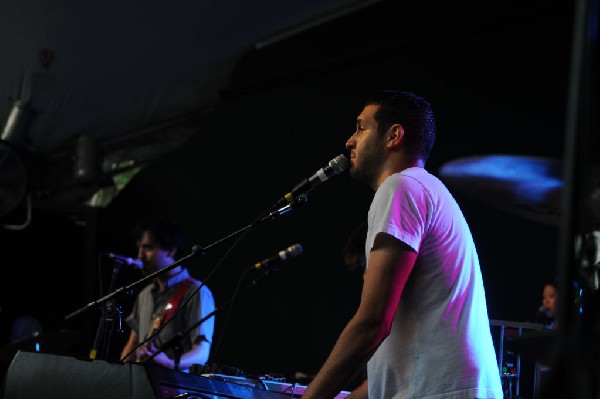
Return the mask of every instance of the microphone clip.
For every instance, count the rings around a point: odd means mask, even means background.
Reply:
[[[299,208],[305,205],[308,201],[308,195],[309,194],[305,193],[293,198],[292,201],[282,206],[282,205],[279,201],[273,208],[280,208],[269,213],[269,215],[272,219],[274,219],[287,213],[294,209]]]

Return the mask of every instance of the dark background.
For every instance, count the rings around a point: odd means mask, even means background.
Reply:
[[[218,306],[229,299],[244,269],[294,243],[301,243],[305,252],[236,298],[225,327],[226,312],[218,315],[215,337],[224,337],[213,361],[255,374],[315,374],[358,304],[362,272],[346,269],[341,252],[348,236],[365,218],[373,191],[343,173],[312,192],[306,205],[275,220],[269,220],[250,229],[235,247],[233,238],[215,246],[210,245],[251,223],[300,180],[309,176],[335,156],[343,153],[365,96],[384,88],[401,88],[422,95],[435,106],[439,136],[426,168],[436,175],[445,162],[472,155],[503,154],[563,158],[572,31],[572,3],[555,1],[531,1],[462,6],[424,2],[409,5],[385,2],[259,51],[250,52],[237,66],[229,86],[221,91],[223,102],[183,146],[141,171],[107,208],[64,207],[36,201],[31,225],[23,231],[0,231],[4,267],[0,303],[5,343],[12,318],[31,313],[41,320],[45,330],[72,329],[82,333],[76,350],[85,354],[91,348],[100,316],[96,308],[67,321],[64,317],[106,293],[113,264],[101,254],[108,251],[136,257],[131,230],[136,221],[150,213],[166,213],[182,221],[189,243],[188,254],[194,243],[211,249],[186,263],[191,273],[212,288]],[[463,192],[453,191],[470,225],[479,252],[490,319],[528,322],[540,305],[542,282],[556,274],[560,242],[558,228],[496,210],[484,201],[475,201]],[[130,284],[142,276],[123,267],[116,285]],[[111,337],[111,357],[119,353],[128,331]],[[126,313],[130,309],[132,297],[119,298]]]

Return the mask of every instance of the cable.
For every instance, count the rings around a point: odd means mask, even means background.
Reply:
[[[247,274],[251,269],[246,269],[242,274],[238,280],[232,296],[231,302],[228,308],[227,316],[219,334],[218,338],[215,343],[215,348],[211,352],[208,358],[213,358],[217,355],[227,326],[231,317],[233,305],[236,298],[239,292],[240,286],[241,288],[241,283],[244,279]]]

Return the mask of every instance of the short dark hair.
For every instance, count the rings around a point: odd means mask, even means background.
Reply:
[[[374,117],[378,124],[380,133],[387,131],[393,124],[398,123],[402,125],[405,131],[405,136],[404,140],[405,146],[410,154],[420,156],[423,160],[427,160],[435,142],[436,134],[436,127],[435,120],[431,104],[422,97],[408,91],[392,90],[384,90],[384,91],[371,97],[366,101],[365,106],[370,105],[378,105],[379,107]]]
[[[174,249],[176,250],[175,258],[178,258],[181,250],[185,245],[185,240],[182,228],[178,222],[168,216],[162,215],[151,215],[140,221],[135,227],[133,233],[133,237],[136,242],[140,240],[145,232],[147,232],[152,240],[162,249],[170,251]]]

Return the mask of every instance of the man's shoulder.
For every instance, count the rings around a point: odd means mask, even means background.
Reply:
[[[156,282],[153,281],[145,286],[140,290],[138,295],[140,296],[143,295],[149,295],[158,290],[158,286]]]
[[[200,289],[202,293],[206,294],[210,294],[212,297],[212,291],[208,285],[197,279],[190,276],[190,277],[180,283],[180,284],[184,284],[194,289]]]

